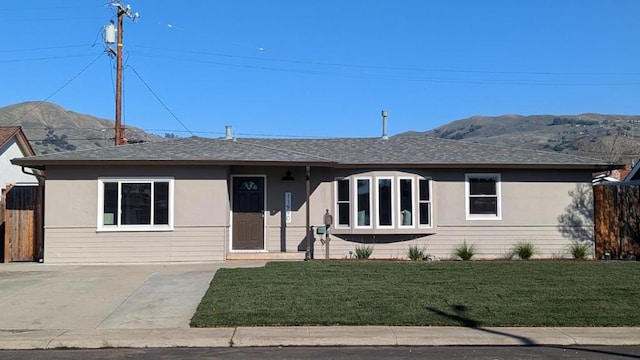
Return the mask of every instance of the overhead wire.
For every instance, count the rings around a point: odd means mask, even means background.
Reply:
[[[80,54],[70,55],[52,56],[32,58],[20,59],[0,60],[0,63],[13,63],[24,62],[35,61],[52,60],[63,59],[74,58],[87,57],[95,55],[95,53],[90,53],[92,54]],[[101,57],[102,53],[100,53]]]
[[[128,64],[127,68],[132,70],[134,73],[142,83],[150,92],[156,99],[174,118],[181,126],[193,136],[196,136],[178,117],[160,98],[157,94],[148,84],[137,71],[133,66],[129,65]]]
[[[15,123],[20,120],[43,104],[48,100],[54,96],[77,78],[93,65],[93,64],[99,60],[102,55],[102,53],[94,59],[87,65],[83,68],[70,79],[44,99],[42,100],[35,106],[23,114],[19,117],[8,124],[9,126]]]
[[[44,47],[34,48],[12,49],[8,49],[0,50],[0,53],[18,52],[35,51],[51,50],[56,49],[66,49],[73,48],[86,47],[90,47],[94,45],[88,44],[77,44],[75,45],[70,45],[54,46]]]
[[[558,81],[498,79],[479,79],[473,80],[442,78],[427,78],[373,74],[363,74],[315,70],[311,70],[284,68],[279,68],[263,66],[243,64],[236,64],[213,61],[198,59],[187,59],[176,57],[143,53],[132,51],[131,53],[139,56],[157,59],[162,58],[181,61],[186,61],[202,63],[222,66],[292,73],[297,73],[315,75],[328,75],[341,77],[384,80],[391,80],[417,82],[455,84],[494,85],[545,86],[600,86],[604,85],[615,86],[636,86],[640,85],[640,81],[611,82],[599,81]]]
[[[299,64],[318,65],[336,67],[342,67],[372,69],[397,70],[409,71],[432,72],[459,73],[496,74],[521,75],[580,75],[631,75],[638,76],[640,73],[604,72],[554,72],[532,71],[506,71],[484,70],[462,69],[429,68],[392,66],[370,65],[325,62],[312,60],[306,60],[286,59],[251,56],[245,56],[202,51],[188,50],[168,49],[132,44],[129,46],[145,49],[183,53],[240,59]]]

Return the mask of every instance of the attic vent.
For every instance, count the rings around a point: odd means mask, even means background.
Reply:
[[[232,126],[228,125],[226,126],[225,127],[225,135],[224,139],[228,140],[232,139]]]

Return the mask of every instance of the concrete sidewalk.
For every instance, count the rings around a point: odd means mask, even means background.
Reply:
[[[190,320],[216,271],[224,267],[249,267],[264,266],[265,262],[234,261],[214,264],[100,265],[85,265],[8,264],[0,265],[0,349],[94,348],[115,347],[177,347],[282,346],[416,346],[473,345],[640,345],[640,327],[624,328],[475,328],[453,327],[399,327],[381,326],[359,327],[335,326],[329,327],[250,327],[201,329],[188,327]]]
[[[143,348],[150,347],[222,347],[279,346],[437,346],[472,345],[501,346],[506,345],[537,346],[640,345],[640,328],[479,328],[447,327],[396,327],[372,326],[370,327],[250,327],[228,328],[193,329],[188,328],[166,329],[46,330],[0,330],[0,349],[100,348],[115,347]]]

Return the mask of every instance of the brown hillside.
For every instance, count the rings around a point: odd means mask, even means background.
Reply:
[[[55,104],[44,102],[25,102],[0,108],[0,126],[21,126],[37,154],[44,154],[54,152],[113,146],[114,122],[110,120],[95,117],[66,110]],[[149,141],[155,141],[161,139],[159,136],[147,133],[135,127],[127,127],[126,135],[130,142]]]

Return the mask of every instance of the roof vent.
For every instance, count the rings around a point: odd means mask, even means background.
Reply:
[[[387,130],[387,119],[388,113],[386,110],[382,110],[381,115],[382,113],[382,139],[384,140],[388,139]]]
[[[232,139],[232,126],[228,125],[226,126],[225,127],[225,135],[224,139],[228,140]]]

